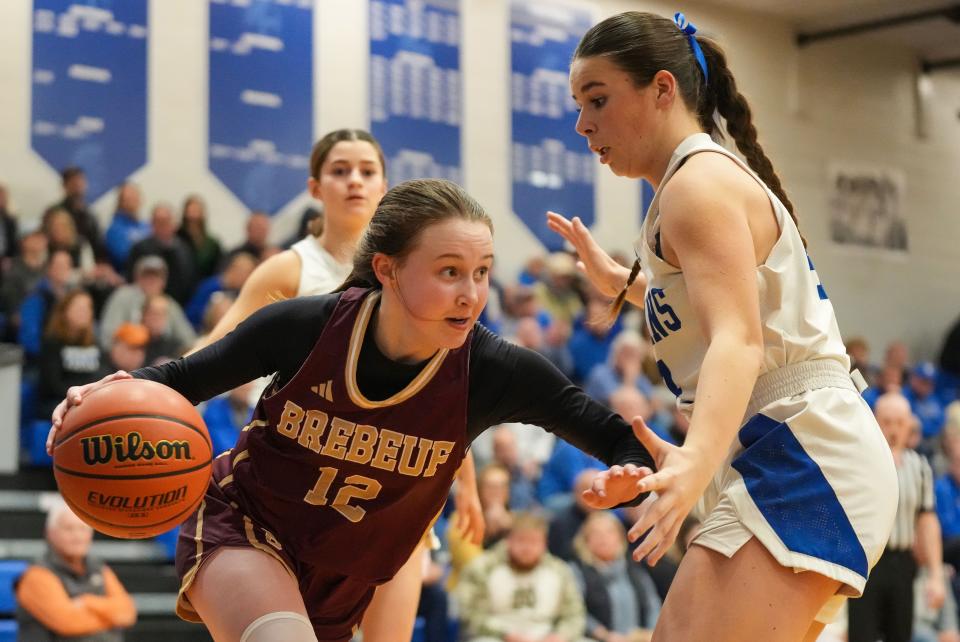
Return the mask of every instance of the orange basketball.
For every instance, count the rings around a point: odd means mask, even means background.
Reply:
[[[78,405],[68,411],[54,443],[54,474],[63,497],[77,515],[96,530],[116,537],[134,539],[153,536],[177,526],[196,509],[206,490],[211,474],[212,446],[205,424],[196,409],[179,393],[160,383],[138,379],[112,381],[87,394]]]

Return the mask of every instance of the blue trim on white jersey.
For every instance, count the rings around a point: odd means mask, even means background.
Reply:
[[[739,439],[745,450],[733,460],[732,465],[740,474],[753,501],[776,534],[790,551],[807,555],[845,567],[866,578],[868,570],[866,555],[860,541],[834,491],[818,465],[804,449],[786,423],[782,423],[758,413],[739,430]]]

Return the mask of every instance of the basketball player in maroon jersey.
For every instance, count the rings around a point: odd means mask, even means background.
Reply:
[[[637,485],[653,464],[626,422],[586,396],[540,355],[508,343],[475,323],[487,300],[493,249],[491,221],[476,201],[452,182],[420,179],[396,186],[383,198],[354,258],[354,269],[338,293],[282,301],[261,309],[221,340],[186,358],[133,372],[131,376],[163,382],[196,403],[264,374],[277,373],[256,407],[253,421],[243,430],[236,447],[215,460],[213,478],[200,508],[182,526],[175,560],[182,583],[177,610],[182,617],[205,624],[218,642],[348,640],[378,585],[388,580],[404,563],[445,502],[453,477],[472,439],[489,426],[509,421],[539,425],[612,466],[585,495],[590,504],[601,509],[639,500]],[[54,413],[53,434],[65,413],[96,385],[131,374],[117,373],[99,382],[72,389]]]

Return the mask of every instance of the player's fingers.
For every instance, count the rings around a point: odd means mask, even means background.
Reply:
[[[647,561],[651,566],[655,566],[669,550],[673,545],[677,538],[682,520],[676,518],[675,513],[670,515],[671,523],[665,535],[661,541],[647,557]]]
[[[596,475],[591,485],[591,489],[597,496],[602,498],[606,496],[607,482],[609,475],[609,471],[603,471]]]
[[[672,507],[672,501],[668,498],[652,495],[642,502],[638,518],[634,525],[628,530],[628,537],[629,541],[634,542],[653,526],[659,522],[663,517]]]

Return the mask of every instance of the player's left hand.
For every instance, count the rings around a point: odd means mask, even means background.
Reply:
[[[462,479],[454,496],[454,501],[457,518],[455,526],[463,535],[465,539],[478,546],[482,544],[486,525],[483,511],[475,484],[462,483]]]
[[[598,472],[591,487],[583,492],[582,496],[585,503],[589,506],[596,509],[609,509],[633,500],[640,494],[639,485],[641,479],[653,473],[649,467],[639,467],[633,464],[627,464],[623,466],[615,465],[604,471]]]
[[[638,492],[652,492],[650,496],[641,504],[637,521],[627,534],[632,543],[646,533],[646,537],[633,553],[634,560],[640,561],[646,557],[649,565],[655,565],[672,546],[684,520],[701,496],[712,476],[713,469],[702,461],[702,457],[690,449],[673,445],[658,437],[645,423],[641,417],[634,417],[632,424],[635,435],[653,457],[658,470],[637,482]]]

